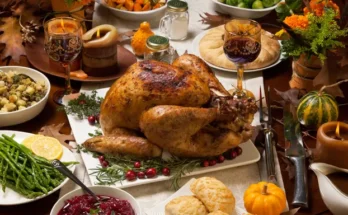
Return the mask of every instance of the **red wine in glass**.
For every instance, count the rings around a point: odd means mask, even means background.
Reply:
[[[226,41],[225,41],[223,49],[224,49],[224,52],[229,59],[231,61],[237,64],[244,64],[252,62],[257,58],[261,50],[261,44],[257,41],[250,37],[242,36],[236,36],[230,38]]]

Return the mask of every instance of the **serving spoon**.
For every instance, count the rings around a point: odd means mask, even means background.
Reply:
[[[81,182],[66,166],[60,161],[56,159],[51,161],[52,166],[56,169],[61,173],[70,179],[78,185],[85,191],[89,194],[97,201],[99,201],[99,199],[93,191],[92,191]]]

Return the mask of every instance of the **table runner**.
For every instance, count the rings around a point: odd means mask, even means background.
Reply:
[[[251,183],[256,183],[264,178],[266,173],[263,161],[253,164],[204,174],[204,175],[214,177],[220,180],[230,188],[236,197],[236,214],[241,214],[245,211],[243,201],[243,193]],[[171,45],[177,50],[180,55],[187,51],[192,54],[192,49],[191,44],[194,38],[201,32],[207,29],[209,26],[199,23],[201,13],[206,12],[213,14],[218,10],[211,0],[187,0],[189,7],[190,20],[189,25],[189,35],[187,39],[183,41],[170,41]],[[164,181],[123,189],[135,197],[145,211],[164,200],[175,192],[169,188],[171,181]],[[119,32],[122,32],[137,29],[140,23],[139,22],[122,20],[112,15],[108,9],[96,3],[93,21],[93,26],[97,26],[103,24],[110,24],[116,26]],[[245,80],[244,87],[255,94],[257,101],[259,98],[258,94],[260,86],[263,91],[263,78],[261,70],[260,72],[245,73]],[[236,85],[236,74],[219,71],[214,71],[217,77],[226,89],[230,89]],[[87,185],[91,185],[88,175],[80,155],[75,153],[77,159],[80,163],[75,170],[75,175]],[[103,83],[83,83],[81,91],[91,90],[110,86],[113,82],[107,82]],[[79,188],[72,182],[70,181],[61,189],[60,196],[74,189]],[[276,166],[276,172],[280,187],[284,188],[279,165],[276,153],[275,152]],[[158,20],[152,20],[151,25],[152,29],[156,34],[160,34],[158,30]],[[257,112],[254,117],[253,126],[259,125],[259,116]],[[194,177],[200,177],[200,175],[189,177],[182,178],[182,185]],[[126,43],[125,48],[132,49]],[[77,143],[71,143],[73,146]]]

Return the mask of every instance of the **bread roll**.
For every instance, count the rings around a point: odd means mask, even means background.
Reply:
[[[207,62],[216,66],[228,69],[236,69],[235,64],[228,59],[225,55],[223,50],[224,40],[223,42],[224,29],[224,25],[223,25],[210,29],[207,33],[201,40],[199,45],[199,49],[201,57]],[[268,32],[262,30],[261,35],[261,50],[259,55],[256,60],[251,63],[245,65],[245,69],[256,69],[265,67],[270,65],[277,61],[280,55],[280,45],[278,41],[267,36]]]
[[[214,211],[216,212],[212,212],[207,215],[229,215],[227,213],[220,211]]]
[[[208,213],[203,203],[193,196],[182,196],[174,199],[169,202],[165,207],[165,215],[207,215]]]
[[[228,214],[232,214],[234,210],[235,206],[235,199],[231,191],[220,181],[214,178],[208,177],[202,177],[193,182],[190,187],[191,190],[198,199],[205,205],[209,212],[214,212],[219,210]]]

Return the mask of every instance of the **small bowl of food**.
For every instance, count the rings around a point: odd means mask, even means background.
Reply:
[[[52,209],[50,215],[60,215],[83,214],[109,214],[132,215],[141,215],[142,213],[141,209],[138,203],[133,196],[126,192],[120,189],[112,187],[106,186],[93,186],[89,187],[98,197],[99,201],[94,200],[94,199],[91,195],[87,194],[81,189],[77,189],[70,192],[66,194],[58,200]]]
[[[166,0],[101,0],[100,3],[104,6],[108,8],[114,15],[120,18],[125,20],[138,21],[150,21],[160,19],[164,15],[166,8]]]
[[[279,3],[279,0],[211,0],[216,3],[222,11],[223,12],[227,13],[234,17],[253,19],[261,18],[261,17],[265,16],[270,13],[276,8],[278,3]]]
[[[36,70],[30,68],[17,66],[7,66],[3,67],[0,67],[0,127],[15,125],[28,121],[38,115],[44,108],[47,102],[50,90],[50,83],[46,76]]]

